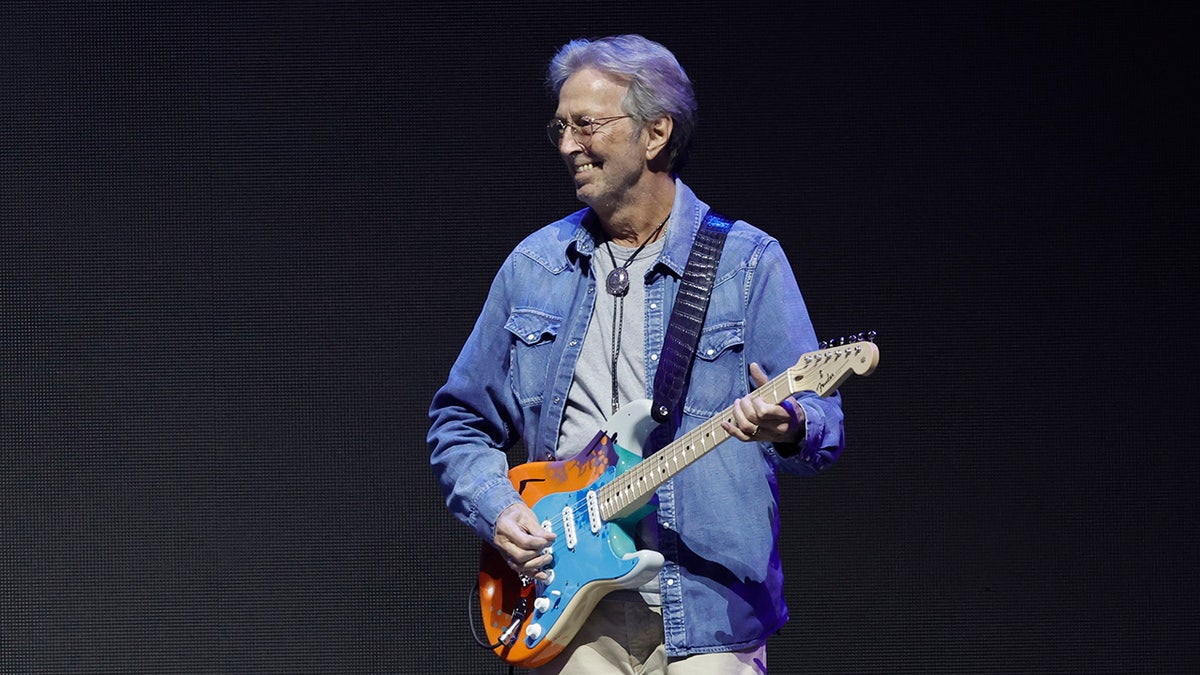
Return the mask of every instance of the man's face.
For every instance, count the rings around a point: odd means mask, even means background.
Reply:
[[[578,199],[595,208],[615,207],[623,203],[628,191],[642,176],[646,169],[645,147],[640,143],[641,129],[632,118],[622,118],[603,124],[588,138],[582,138],[569,128],[557,146],[574,181]],[[624,115],[621,105],[627,90],[627,85],[594,69],[584,68],[567,79],[560,91],[555,117],[578,124],[581,117],[604,118]]]

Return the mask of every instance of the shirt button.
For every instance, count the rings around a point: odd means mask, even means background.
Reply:
[[[536,339],[536,334],[532,333],[527,336],[528,340],[532,341]]]
[[[651,354],[650,358],[652,361],[656,361],[658,359],[658,355],[656,354]]]
[[[715,352],[715,350],[710,348],[706,352],[706,354],[710,356],[714,354]]]
[[[675,582],[676,581],[672,578],[668,578],[666,581],[666,585],[669,586],[673,586]]]
[[[576,341],[578,340],[571,340],[569,343],[570,346],[576,346],[578,342]]]
[[[650,303],[649,307],[651,308],[649,309],[657,309],[657,304],[655,303]]]

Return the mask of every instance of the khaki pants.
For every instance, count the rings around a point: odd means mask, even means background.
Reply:
[[[766,671],[766,644],[745,651],[703,654],[677,659],[667,659],[664,643],[664,633],[660,608],[647,606],[638,596],[617,599],[610,596],[601,601],[564,652],[549,663],[530,672],[534,675],[714,675],[764,675]]]

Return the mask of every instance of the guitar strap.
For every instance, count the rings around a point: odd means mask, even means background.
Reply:
[[[698,342],[725,239],[734,221],[710,209],[703,218],[692,247],[675,301],[674,308],[668,326],[654,384],[654,397],[651,411],[654,419],[660,423],[666,422],[678,405]]]

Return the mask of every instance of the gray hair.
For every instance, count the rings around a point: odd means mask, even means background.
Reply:
[[[692,83],[674,55],[662,45],[639,35],[620,35],[591,40],[587,39],[572,40],[560,48],[549,64],[546,84],[557,96],[568,77],[588,66],[628,82],[629,89],[622,104],[623,111],[642,124],[668,115],[673,121],[673,131],[667,145],[668,171],[676,176],[687,160],[697,124],[697,103]]]

